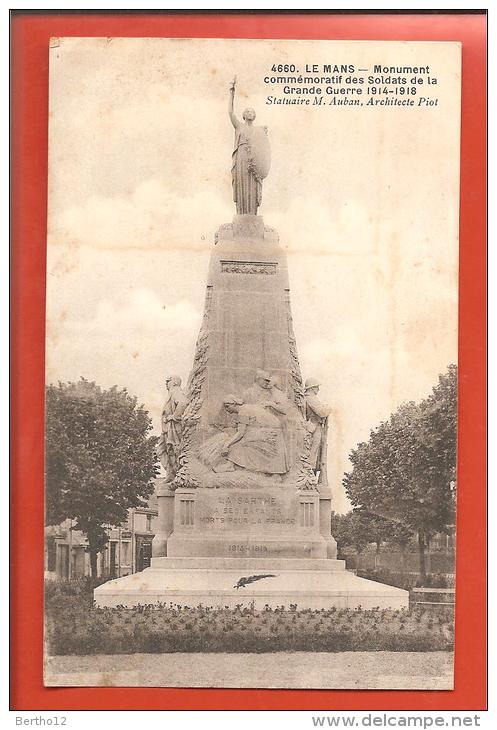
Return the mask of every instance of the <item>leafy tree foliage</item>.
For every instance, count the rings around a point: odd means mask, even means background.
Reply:
[[[339,551],[346,547],[353,547],[359,555],[365,548],[369,541],[366,536],[365,532],[360,528],[363,527],[357,518],[357,514],[352,511],[346,514],[338,514],[332,512],[331,519],[331,532],[337,543]]]
[[[457,367],[451,364],[445,374],[441,375],[430,396],[418,404],[411,402],[403,405],[385,422],[372,431],[368,442],[361,443],[351,453],[352,472],[345,474],[343,482],[348,496],[353,505],[375,515],[395,521],[417,533],[420,558],[420,572],[425,578],[425,546],[430,534],[443,531],[454,522],[457,436]]]
[[[154,446],[157,439],[149,434],[152,426],[148,412],[125,390],[119,390],[115,387],[105,391],[93,382],[82,379],[76,383],[60,383],[46,388],[46,524],[58,524],[69,517],[75,521],[75,528],[82,531],[88,539],[92,576],[96,576],[97,554],[107,542],[106,526],[122,525],[126,520],[129,507],[145,506],[153,490],[152,480],[157,472]]]
[[[390,520],[389,523],[389,529],[387,534],[385,537],[385,541],[389,547],[390,546],[396,549],[400,548],[402,564],[405,562],[405,553],[407,549],[412,543],[415,534],[412,529],[411,529],[403,523],[399,521]]]
[[[370,512],[363,508],[356,508],[344,515],[332,514],[332,533],[337,542],[340,549],[349,546],[353,547],[360,554],[370,542],[375,544],[377,553],[379,553],[383,543],[388,542],[406,547],[413,535],[412,530],[399,523]]]

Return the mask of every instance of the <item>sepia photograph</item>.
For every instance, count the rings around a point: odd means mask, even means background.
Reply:
[[[460,42],[347,41],[190,38],[51,37],[49,53],[49,93],[45,431],[44,680],[46,687],[171,687],[453,690],[457,476],[458,296],[461,79]]]

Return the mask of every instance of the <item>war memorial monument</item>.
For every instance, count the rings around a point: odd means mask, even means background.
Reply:
[[[407,591],[360,578],[345,569],[345,561],[337,559],[336,543],[331,533],[332,494],[326,474],[327,434],[330,409],[320,401],[318,380],[302,379],[292,321],[286,254],[275,230],[267,226],[258,212],[262,197],[262,184],[270,169],[270,149],[267,128],[255,125],[255,110],[244,109],[242,122],[234,114],[235,81],[230,87],[229,116],[236,132],[231,173],[236,214],[232,223],[221,225],[216,234],[207,279],[204,314],[190,375],[184,387],[180,377],[173,374],[166,379],[167,396],[162,415],[162,432],[157,449],[164,475],[157,479],[158,529],[154,539],[152,565],[144,571],[107,582],[94,590],[97,606],[169,603],[184,605],[229,606],[253,603],[256,608],[296,605],[300,608],[355,607],[407,608]]]

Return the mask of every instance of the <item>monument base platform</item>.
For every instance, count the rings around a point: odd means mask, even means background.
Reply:
[[[151,567],[137,573],[105,583],[95,589],[94,598],[98,607],[134,606],[160,603],[187,606],[232,607],[253,604],[257,608],[297,605],[297,609],[347,608],[380,609],[394,609],[409,608],[409,592],[394,587],[360,578],[345,569],[345,561],[328,559],[274,558],[184,558],[153,558]]]

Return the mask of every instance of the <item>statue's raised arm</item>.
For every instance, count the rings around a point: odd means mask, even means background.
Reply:
[[[234,101],[236,82],[236,75],[230,85],[229,104],[229,109],[228,107],[229,115],[230,119],[235,129],[240,125],[240,123],[236,116],[234,112]]]

